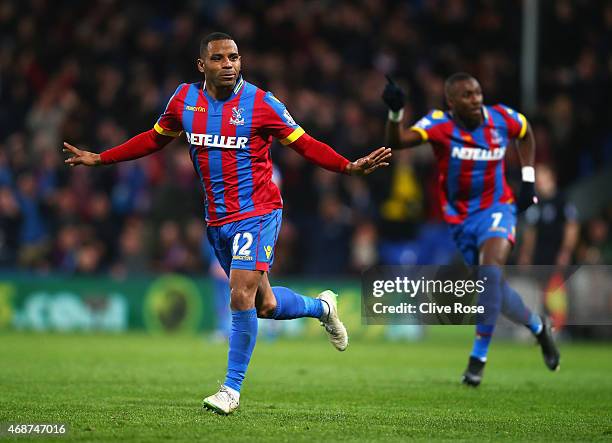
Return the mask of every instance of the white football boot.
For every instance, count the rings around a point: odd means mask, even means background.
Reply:
[[[203,408],[207,409],[222,415],[228,415],[234,412],[239,406],[239,400],[231,393],[229,389],[222,385],[217,393],[208,397],[203,400]]]
[[[326,303],[330,311],[320,319],[322,325],[325,329],[332,345],[339,351],[344,351],[348,345],[348,334],[345,327],[338,317],[337,302],[337,294],[330,290],[325,290],[316,297]]]

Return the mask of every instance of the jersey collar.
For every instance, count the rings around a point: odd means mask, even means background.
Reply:
[[[244,81],[242,75],[240,75],[237,80],[236,84],[233,90],[233,94],[236,95],[238,94],[243,87],[244,85]]]
[[[230,100],[240,93],[240,92],[244,86],[245,82],[241,74],[240,74],[232,91],[232,94],[225,100],[221,100],[224,101],[228,101]],[[202,91],[205,96],[211,100],[217,101],[208,94],[206,90],[206,81],[205,78],[202,84]]]
[[[462,122],[458,119],[455,118],[455,116],[452,111],[448,110],[448,114],[455,123],[460,126],[465,130],[469,132],[471,132],[481,127],[486,126],[489,122],[489,112],[484,104],[483,104],[481,108],[483,119],[482,123],[474,129],[470,130],[464,127]]]
[[[483,119],[483,123],[488,123],[489,119],[489,113],[485,105],[482,106]]]

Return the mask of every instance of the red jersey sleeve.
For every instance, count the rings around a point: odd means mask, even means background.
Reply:
[[[263,128],[274,137],[278,139],[283,145],[287,145],[295,141],[304,134],[304,130],[295,122],[283,103],[278,100],[272,93],[267,92],[263,99],[263,104],[265,111],[265,118],[263,122]]]
[[[328,145],[313,138],[307,134],[303,134],[300,138],[289,146],[308,160],[330,171],[341,173],[345,173],[349,161],[338,153]]]
[[[525,136],[527,129],[528,124],[526,119],[524,115],[507,106],[499,104],[492,107],[501,113],[506,123],[508,132],[508,139],[516,138],[521,139]]]
[[[450,120],[444,111],[435,109],[430,112],[414,124],[410,129],[417,132],[421,135],[423,142],[435,142],[439,139],[440,131],[440,126]]]
[[[185,84],[180,84],[169,100],[164,112],[157,121],[154,126],[154,130],[159,134],[172,137],[178,137],[183,131],[181,116],[182,107],[181,104],[180,96],[184,94],[183,88],[189,87]]]
[[[173,140],[173,138],[161,135],[152,129],[143,133],[139,134],[122,144],[104,151],[100,155],[102,164],[109,164],[136,159],[148,155],[161,149]]]

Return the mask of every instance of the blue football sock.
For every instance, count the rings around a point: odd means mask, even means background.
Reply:
[[[306,317],[320,318],[323,314],[323,305],[321,300],[314,298],[300,295],[288,288],[282,287],[272,287],[273,292],[276,299],[277,305],[272,317],[277,320],[293,319],[297,318]]]
[[[244,311],[232,311],[232,325],[229,340],[228,368],[224,385],[239,392],[247,370],[256,341],[258,327],[257,312],[255,308]]]
[[[480,266],[478,279],[484,280],[485,291],[479,296],[478,305],[484,307],[485,313],[477,315],[476,324],[476,334],[471,355],[476,358],[482,361],[486,361],[488,350],[497,319],[501,309],[502,295],[501,290],[502,274],[500,268],[493,266]]]
[[[504,281],[502,284],[502,312],[504,315],[515,323],[527,326],[534,334],[538,334],[541,330],[542,326],[541,318],[527,307],[518,293],[513,289]]]
[[[229,285],[227,279],[215,277],[213,280],[213,294],[215,307],[216,331],[225,337],[229,337],[231,330],[230,294]]]
[[[489,347],[495,326],[493,325],[476,325],[476,336],[473,345],[471,356],[476,358],[482,361],[486,361]]]
[[[534,335],[539,335],[543,328],[543,325],[541,317],[537,314],[533,312],[530,312],[529,320],[528,321],[526,325],[531,331]]]

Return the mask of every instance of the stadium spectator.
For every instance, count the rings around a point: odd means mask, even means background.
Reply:
[[[321,199],[317,215],[311,223],[311,230],[307,236],[309,264],[306,272],[316,275],[323,275],[332,276],[346,273],[350,265],[348,258],[350,254],[350,242],[352,233],[350,208],[342,204],[337,196],[332,193],[325,193]]]
[[[0,263],[3,267],[14,268],[16,261],[20,242],[19,237],[22,221],[22,216],[20,208],[14,194],[10,188],[3,185],[0,189]]]
[[[176,221],[165,221],[161,226],[159,230],[159,239],[158,262],[157,269],[162,272],[185,272],[187,269],[188,251],[181,235],[180,227]]]
[[[112,274],[119,278],[124,278],[129,275],[135,275],[144,273],[151,270],[149,263],[150,257],[149,251],[145,249],[144,237],[145,236],[143,219],[133,216],[127,219],[121,232],[119,239],[118,256],[111,268]]]
[[[62,226],[59,231],[51,255],[51,263],[54,269],[61,273],[75,273],[77,266],[77,262],[78,250],[81,240],[80,232],[77,226],[68,224]]]
[[[578,250],[578,258],[580,263],[587,264],[608,264],[612,263],[612,238],[610,238],[610,223],[602,216],[589,220],[584,228],[585,232],[584,236]]]
[[[23,172],[17,179],[17,186],[16,195],[23,217],[19,236],[21,244],[20,255],[19,260],[21,265],[27,268],[35,267],[42,264],[45,256],[48,251],[48,244],[49,236],[46,218],[48,211],[40,197],[34,175],[30,172]]]
[[[529,208],[525,215],[527,226],[523,234],[518,263],[522,265],[554,265],[565,267],[571,264],[573,260],[573,254],[577,244],[579,232],[578,215],[575,205],[567,201],[566,197],[557,190],[555,172],[547,165],[540,164],[535,167],[537,171],[536,180],[536,191],[540,203]]]

